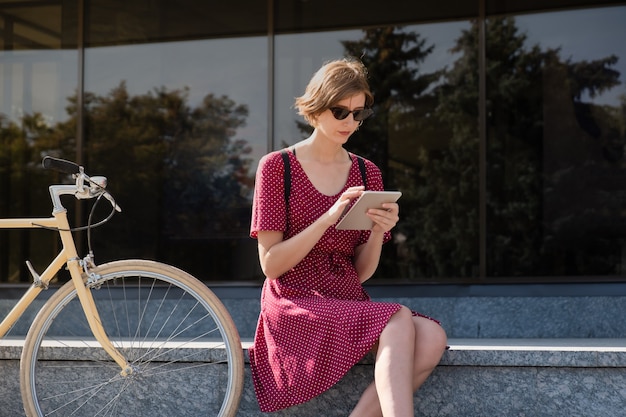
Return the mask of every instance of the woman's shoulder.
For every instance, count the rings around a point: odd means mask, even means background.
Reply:
[[[260,159],[259,164],[259,169],[272,169],[278,166],[283,166],[284,164],[283,158],[281,154],[283,150],[276,150],[278,151],[273,151],[266,154]]]
[[[367,173],[380,173],[380,169],[379,168],[375,163],[368,159],[362,156],[352,153],[351,153],[357,160],[360,159],[364,162],[364,165]]]

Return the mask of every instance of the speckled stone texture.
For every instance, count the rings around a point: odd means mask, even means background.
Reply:
[[[415,397],[415,416],[435,417],[626,417],[626,319],[626,295],[611,296],[537,297],[508,297],[490,296],[398,298],[376,300],[400,302],[415,310],[439,319],[451,340],[452,349],[445,354],[440,365]],[[253,390],[249,370],[246,370],[246,386],[238,417],[266,416],[287,417],[324,417],[347,416],[363,390],[372,378],[373,368],[371,358],[365,358],[335,387],[309,403],[272,414],[260,413]],[[0,340],[0,417],[23,417],[18,379],[20,347],[3,344]],[[243,339],[253,338],[259,309],[258,298],[225,297],[223,301],[233,317]],[[31,308],[10,333],[11,337],[23,338],[37,308]],[[7,313],[16,300],[0,300],[0,317]],[[57,352],[71,358],[77,352]]]
[[[451,350],[446,352],[439,366],[415,396],[415,416],[434,417],[620,417],[626,416],[626,339],[451,339]],[[347,416],[362,392],[373,377],[373,357],[367,356],[357,365],[333,388],[310,402],[275,413],[265,414],[259,411],[252,385],[249,368],[246,369],[246,386],[237,417],[324,417]],[[19,341],[3,341],[0,345],[0,374],[4,377],[0,387],[0,417],[14,417],[23,415],[19,390]],[[192,397],[177,400],[194,401]],[[70,354],[65,347],[64,355]]]
[[[440,365],[415,396],[415,416],[437,417],[626,417],[626,339],[588,340],[565,339],[553,340],[509,340],[450,340],[451,350],[445,353]],[[339,383],[329,391],[308,403],[271,414],[260,413],[256,404],[251,384],[248,379],[244,398],[237,417],[263,416],[270,417],[348,416],[362,391],[373,376],[372,357],[367,357]]]

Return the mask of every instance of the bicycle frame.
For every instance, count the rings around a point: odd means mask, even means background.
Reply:
[[[42,290],[47,288],[48,284],[63,265],[67,265],[69,271],[79,299],[91,330],[96,339],[122,370],[122,375],[126,375],[131,372],[130,366],[124,358],[112,344],[104,330],[90,290],[86,287],[82,277],[82,269],[84,262],[78,256],[74,241],[67,218],[67,210],[61,205],[59,195],[64,194],[75,194],[76,186],[57,185],[49,187],[54,206],[53,217],[47,218],[28,218],[0,219],[0,229],[25,229],[50,228],[58,230],[62,243],[62,250],[39,277],[29,266],[34,277],[34,282],[2,321],[0,325],[0,338],[4,337],[9,330],[21,316],[28,307],[36,298]]]

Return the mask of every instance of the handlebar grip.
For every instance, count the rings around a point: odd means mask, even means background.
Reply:
[[[61,159],[48,156],[45,156],[42,161],[42,164],[45,169],[49,169],[53,170],[67,174],[76,174],[80,172],[80,167],[76,163],[69,161]]]

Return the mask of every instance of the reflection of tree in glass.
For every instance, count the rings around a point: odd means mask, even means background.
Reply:
[[[211,94],[205,97],[201,106],[192,111],[188,117],[190,128],[177,134],[177,138],[172,140],[166,164],[167,174],[165,200],[165,209],[172,208],[170,221],[165,232],[175,238],[218,238],[246,236],[249,225],[249,206],[253,181],[250,175],[250,160],[243,157],[252,151],[245,140],[231,140],[236,133],[236,129],[244,125],[248,111],[246,106],[241,105],[237,106],[232,100],[224,96],[216,97]]]
[[[608,243],[609,234],[590,224],[612,222],[620,217],[614,206],[608,214],[606,202],[595,198],[606,185],[592,178],[606,176],[607,159],[597,158],[604,139],[619,123],[619,119],[611,115],[610,106],[599,106],[581,101],[584,91],[591,97],[618,84],[619,73],[610,68],[618,61],[615,56],[593,61],[574,62],[560,57],[558,48],[542,50],[536,45],[527,49],[525,35],[518,33],[514,19],[489,19],[487,26],[488,172],[488,193],[487,209],[489,276],[563,275],[584,273],[605,275],[608,271],[604,261],[616,265],[609,252],[596,246]],[[600,249],[599,254],[585,253],[590,245]],[[624,180],[623,167],[616,171],[614,165],[612,177],[616,174]],[[584,239],[571,239],[592,230]],[[604,207],[605,215],[600,215],[599,207]],[[568,254],[570,244],[577,249]],[[591,237],[598,233],[599,240]]]
[[[432,50],[417,33],[409,33],[394,27],[365,30],[363,40],[344,43],[347,55],[361,57],[370,72],[370,82],[376,98],[375,117],[367,122],[349,143],[351,149],[375,161],[382,168],[388,188],[402,189],[401,221],[396,230],[399,239],[379,271],[384,276],[407,278],[430,277],[472,277],[478,273],[478,187],[479,183],[478,138],[478,23],[474,22],[469,29],[462,32],[452,51],[460,56],[451,67],[432,74],[420,74],[419,65]],[[560,59],[558,50],[541,50],[538,46],[526,47],[526,35],[519,34],[513,18],[493,18],[486,24],[487,64],[486,68],[488,149],[487,173],[488,187],[487,211],[489,275],[530,275],[546,266],[542,212],[547,211],[545,185],[559,177],[544,165],[560,153],[552,154],[546,141],[555,141],[553,133],[545,130],[544,119],[560,127],[575,119],[579,130],[587,132],[597,124],[602,125],[602,135],[591,146],[602,147],[605,154],[621,157],[620,178],[623,178],[623,158],[619,152],[624,142],[623,110],[583,103],[580,98],[585,90],[591,96],[615,86],[619,74],[609,68],[617,62],[614,56],[594,61],[575,62]],[[569,103],[570,113],[545,113],[555,99]],[[548,77],[561,67],[560,77],[566,85],[565,92],[555,90]],[[561,210],[552,226],[561,225],[566,213]],[[621,216],[613,211],[604,221]],[[571,171],[571,161],[561,158]],[[590,259],[590,265],[599,263]]]
[[[39,136],[47,134],[49,129],[40,113],[23,116],[20,126],[0,113],[0,218],[19,217],[46,217],[50,215],[51,209],[50,205],[44,203],[49,200],[47,185],[43,180],[44,176],[32,161],[39,157],[33,148],[33,144]],[[9,282],[30,282],[31,279],[23,259],[30,259],[34,265],[38,265],[40,260],[46,258],[54,244],[56,238],[51,233],[41,232],[34,233],[26,230],[0,230],[0,279]]]
[[[401,27],[392,27],[365,29],[363,38],[358,41],[342,41],[347,56],[359,57],[368,69],[370,86],[375,98],[374,117],[366,121],[364,126],[349,143],[350,149],[370,159],[378,165],[386,177],[389,163],[389,139],[401,132],[414,129],[417,119],[425,113],[432,110],[432,98],[426,92],[440,76],[440,72],[426,74],[420,73],[420,65],[433,50],[434,46],[426,46],[426,41],[417,33],[404,31]]]
[[[623,256],[626,245],[626,217],[623,212],[626,201],[626,162],[624,155],[626,140],[626,103],[622,100],[621,106],[599,105],[583,101],[584,96],[592,97],[619,84],[619,73],[610,68],[618,61],[615,56],[588,62],[561,61],[549,55],[544,68],[544,83],[546,87],[544,107],[546,114],[564,114],[562,123],[557,125],[550,123],[553,119],[547,117],[544,129],[545,142],[543,159],[545,180],[544,203],[544,219],[545,229],[539,271],[543,268],[560,275],[623,275]]]
[[[247,235],[252,180],[250,174],[250,160],[244,156],[251,151],[244,140],[233,140],[237,128],[243,126],[248,113],[246,105],[238,105],[226,96],[219,97],[209,94],[196,109],[188,106],[188,89],[167,91],[164,87],[142,95],[130,96],[124,82],[105,96],[86,93],[83,101],[85,106],[86,166],[90,175],[103,174],[108,177],[112,192],[124,210],[124,216],[118,216],[99,232],[104,236],[96,240],[99,247],[98,254],[106,259],[133,256],[159,257],[173,239],[221,239]],[[76,161],[76,142],[73,138],[76,124],[76,100],[74,96],[68,105],[69,120],[46,129],[31,140],[33,164],[39,164],[42,154],[50,154]]]

